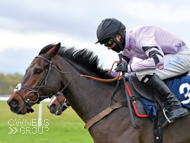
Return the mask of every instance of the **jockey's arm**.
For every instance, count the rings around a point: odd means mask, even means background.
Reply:
[[[160,66],[164,64],[164,55],[162,50],[160,49],[162,48],[154,47],[142,47],[143,51],[144,51],[148,58],[139,62],[135,63],[133,63],[130,65],[128,65],[128,70],[129,68],[128,72],[134,72],[146,70],[151,70],[151,69],[153,70]]]

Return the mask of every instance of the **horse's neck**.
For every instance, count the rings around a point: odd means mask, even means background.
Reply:
[[[72,107],[85,123],[87,121],[91,118],[107,107],[108,107],[110,100],[114,87],[108,85],[108,84],[97,81],[87,78],[83,77],[79,77],[72,81],[66,89],[65,94]],[[83,67],[74,66],[69,63],[65,64],[62,64],[62,69],[69,71],[73,71],[69,74],[63,74],[64,78],[67,83],[66,84],[70,81],[75,77],[82,74],[79,70],[85,71],[86,70],[81,68]],[[90,74],[88,73],[84,73],[88,75]],[[67,67],[64,65],[68,65]]]
[[[96,81],[87,79],[87,78],[82,77],[75,80],[68,89],[69,95],[68,99],[71,104],[73,108],[77,113],[83,120],[85,122],[92,118],[93,117],[97,114],[104,109],[109,106],[112,89],[109,88],[105,85],[107,84],[99,83]]]

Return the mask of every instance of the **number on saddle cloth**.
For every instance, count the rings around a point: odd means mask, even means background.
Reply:
[[[181,101],[182,105],[188,108],[190,108],[190,75],[187,75],[182,77],[176,78],[175,78],[171,80],[168,82],[168,86],[172,92],[176,95],[177,98]]]

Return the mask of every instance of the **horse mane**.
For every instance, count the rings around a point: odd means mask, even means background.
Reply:
[[[92,73],[92,76],[98,76],[99,78],[108,79],[112,79],[113,77],[112,75],[108,74],[108,70],[104,70],[102,67],[102,66],[103,65],[99,66],[99,60],[98,56],[95,56],[93,52],[86,49],[84,49],[78,50],[73,47],[71,48],[67,48],[63,46],[62,46],[58,54],[60,56],[63,58],[65,58],[81,66],[87,70],[91,73]],[[49,50],[55,46],[55,44],[50,44],[46,46],[39,52],[39,56],[41,54],[44,54]]]

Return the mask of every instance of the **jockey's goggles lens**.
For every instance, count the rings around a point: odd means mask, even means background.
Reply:
[[[110,47],[112,46],[114,41],[112,40],[114,39],[109,39],[108,41],[103,43],[104,42],[100,43],[105,45],[103,46]]]

